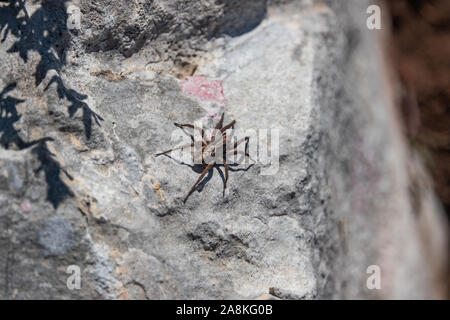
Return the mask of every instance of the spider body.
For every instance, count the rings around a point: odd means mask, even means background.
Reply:
[[[229,173],[229,166],[227,162],[227,157],[234,155],[242,155],[252,160],[247,151],[238,151],[237,148],[242,142],[246,142],[245,150],[247,150],[249,140],[249,136],[237,141],[232,144],[231,139],[227,137],[227,130],[233,129],[236,122],[235,120],[231,121],[228,125],[223,126],[224,116],[224,112],[216,125],[210,138],[207,137],[203,129],[190,124],[184,124],[174,123],[174,125],[180,128],[188,128],[201,131],[201,141],[195,140],[194,135],[190,135],[192,142],[157,154],[155,155],[156,157],[167,154],[173,151],[187,148],[191,148],[191,152],[194,162],[199,161],[204,168],[198,179],[189,191],[183,201],[184,204],[207,173],[216,165],[223,164],[225,171],[225,176],[223,192],[224,197]],[[230,149],[230,145],[234,146]]]

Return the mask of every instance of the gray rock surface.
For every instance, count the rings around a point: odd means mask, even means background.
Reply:
[[[25,2],[0,3],[0,21],[3,32],[0,47],[0,268],[0,297],[6,299],[50,298],[157,299],[252,299],[269,295],[284,299],[361,298],[415,298],[442,297],[441,279],[446,265],[446,232],[439,207],[420,165],[403,140],[395,115],[379,34],[365,29],[367,3],[360,1],[337,2],[297,1],[148,1],[85,0]],[[221,169],[214,170],[184,204],[183,199],[200,174],[197,168],[173,158],[153,156],[177,144],[173,122],[192,123],[199,120],[209,124],[224,110],[226,123],[235,118],[237,129],[279,129],[279,163],[233,166],[224,197]],[[196,95],[184,88],[196,81],[222,86],[225,99],[207,97],[204,91]],[[366,285],[368,266],[380,265],[382,290],[369,290]],[[81,269],[81,290],[67,288],[67,266],[76,265]],[[76,5],[81,11],[80,30],[67,30],[67,6]],[[266,140],[250,139],[251,148],[270,143]]]

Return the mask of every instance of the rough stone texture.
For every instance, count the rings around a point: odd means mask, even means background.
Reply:
[[[320,3],[315,1],[146,1],[46,1],[26,2],[26,14],[18,0],[0,4],[0,19],[4,41],[0,43],[1,105],[0,120],[0,267],[0,297],[8,299],[44,298],[165,299],[257,298],[269,294],[284,299],[343,298],[399,298],[444,297],[439,284],[446,266],[446,232],[439,207],[418,161],[409,153],[398,129],[377,33],[365,29],[367,3],[356,1]],[[236,119],[238,129],[279,129],[279,168],[276,174],[268,174],[269,165],[258,162],[250,168],[245,165],[234,166],[223,198],[221,173],[216,169],[184,205],[182,200],[199,175],[198,170],[168,157],[153,157],[173,145],[174,122],[212,121],[223,109],[227,120]],[[225,100],[190,94],[181,88],[184,76],[201,76],[222,84]],[[81,30],[66,30],[66,6],[76,4],[82,12]],[[382,290],[367,290],[367,266],[375,264],[382,268]],[[67,289],[67,266],[76,264],[81,270],[81,290]]]

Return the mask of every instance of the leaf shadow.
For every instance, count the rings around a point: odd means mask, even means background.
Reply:
[[[42,169],[45,173],[47,186],[47,200],[52,203],[55,210],[66,198],[75,196],[74,194],[61,178],[59,173],[64,172],[69,179],[74,179],[60,165],[54,158],[54,156],[48,149],[46,142],[55,140],[52,138],[46,137],[31,141],[24,140],[19,134],[20,130],[15,129],[14,124],[22,118],[17,109],[18,104],[25,102],[25,100],[15,98],[7,95],[16,88],[17,83],[13,83],[6,86],[0,93],[0,144],[4,149],[9,149],[14,147],[19,150],[23,150],[30,147],[35,146],[32,152],[37,155],[37,158],[40,164],[39,168],[35,172],[37,175]]]
[[[29,52],[37,52],[40,57],[40,61],[36,67],[34,75],[36,88],[45,79],[50,70],[55,70],[58,75],[53,76],[44,91],[48,90],[51,84],[56,82],[58,95],[60,99],[66,98],[71,104],[68,108],[69,117],[72,117],[80,108],[83,112],[82,119],[86,138],[89,140],[92,135],[92,127],[94,122],[99,126],[103,118],[93,111],[90,106],[83,101],[88,97],[70,88],[66,87],[59,73],[66,62],[66,49],[70,43],[70,34],[66,24],[68,17],[65,5],[69,0],[60,0],[56,1],[46,0],[40,0],[41,6],[30,15],[25,5],[26,0],[2,0],[3,3],[9,3],[9,5],[0,6],[0,32],[3,32],[3,37],[0,41],[4,42],[10,34],[19,39],[6,51],[9,53],[18,53],[24,62],[27,63],[29,59]]]
[[[43,91],[47,91],[53,83],[56,83],[56,88],[59,99],[67,99],[70,103],[67,110],[71,118],[81,109],[85,136],[89,140],[92,135],[92,129],[94,122],[99,126],[103,118],[92,110],[86,102],[87,96],[66,86],[59,74],[66,62],[67,49],[70,43],[70,32],[66,24],[68,17],[65,4],[70,0],[37,0],[32,3],[41,5],[30,14],[27,9],[25,0],[0,0],[0,42],[4,43],[10,35],[16,39],[6,52],[10,54],[17,53],[24,63],[28,63],[30,52],[37,53],[40,59],[35,69],[34,76],[35,87],[39,86],[47,76],[50,70],[55,70],[57,75],[52,77]],[[47,186],[47,199],[55,209],[66,199],[75,195],[60,176],[64,174],[68,179],[73,179],[55,158],[55,155],[50,152],[46,143],[54,138],[46,137],[32,141],[27,141],[23,137],[23,133],[14,127],[21,118],[17,108],[18,104],[25,102],[25,100],[12,97],[8,94],[16,88],[18,83],[14,82],[4,87],[0,94],[0,145],[6,149],[13,148],[21,150],[34,146],[32,152],[36,155],[40,165],[35,174],[44,172]]]
[[[35,174],[39,174],[39,172],[44,171],[45,175],[46,182],[48,187],[47,192],[47,200],[52,204],[55,209],[68,197],[74,197],[74,193],[61,178],[61,173],[64,173],[69,180],[73,180],[73,178],[54,158],[55,154],[51,153],[46,145],[45,141],[38,144],[33,150],[41,164],[39,168],[35,170]]]

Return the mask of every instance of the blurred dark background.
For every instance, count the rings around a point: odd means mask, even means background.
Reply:
[[[402,84],[401,93],[401,103],[406,132],[412,144],[420,150],[432,175],[437,193],[443,204],[448,216],[450,215],[450,70],[450,0],[393,0],[384,2],[391,13],[392,42],[390,46],[395,66]]]
[[[420,151],[433,178],[434,187],[443,205],[448,217],[450,218],[450,0],[397,0],[384,2],[389,11],[392,33],[390,48],[393,58],[393,62],[401,83],[399,104],[402,110],[405,131],[412,145]],[[448,287],[450,291],[450,275],[448,281]]]

